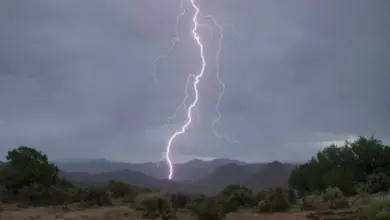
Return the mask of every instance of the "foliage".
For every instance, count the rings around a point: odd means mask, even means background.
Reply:
[[[52,185],[55,185],[58,179],[58,175],[59,169],[54,165],[49,163],[46,155],[41,152],[37,151],[36,149],[23,146],[19,147],[19,148],[9,151],[6,157],[8,161],[9,168],[13,168],[13,173],[17,172],[18,175],[12,184],[16,189],[21,188],[25,186],[30,186],[35,184],[39,184],[46,188]]]
[[[338,187],[344,194],[349,195],[356,194],[356,189],[350,186],[360,182],[366,183],[372,188],[371,191],[385,191],[389,189],[390,183],[388,176],[390,176],[390,147],[385,145],[379,140],[372,137],[369,138],[361,137],[352,143],[347,142],[342,146],[332,145],[317,153],[318,154],[306,163],[298,166],[293,170],[289,178],[289,184],[291,188],[295,189],[301,194],[310,193],[318,191],[322,191],[329,187]]]
[[[126,199],[130,200],[134,200],[138,192],[138,187],[119,181],[116,181],[110,180],[105,187],[106,190],[110,193],[113,198],[122,198],[126,197]]]
[[[46,188],[42,185],[36,184],[31,185],[23,187],[24,188],[19,189],[18,194],[11,198],[11,201],[15,201],[20,202],[26,205],[36,206],[45,205],[59,205],[72,202],[73,195],[66,189],[59,188],[55,186],[51,186]]]
[[[305,196],[301,199],[301,209],[304,210],[310,210],[331,209],[339,209],[348,208],[349,204],[347,199],[343,194],[341,190],[335,187],[328,187],[321,195],[313,194]]]
[[[289,201],[291,204],[295,204],[297,201],[297,194],[296,190],[289,188],[285,190],[287,190],[287,192]]]
[[[225,219],[225,212],[221,209],[223,209],[221,205],[216,198],[210,198],[212,197],[205,199],[201,202],[196,204],[196,205],[191,208],[192,213],[196,216],[198,220],[206,220],[204,219],[211,220],[221,220]]]
[[[390,211],[380,211],[382,212],[378,212],[375,217],[375,220],[389,220],[390,218]]]
[[[390,178],[388,174],[381,172],[379,173],[373,173],[367,176],[366,181],[366,187],[367,191],[371,194],[379,192],[382,192],[387,190],[390,189]]]
[[[218,195],[218,202],[222,204],[223,206],[223,211],[226,213],[235,211],[242,207],[252,207],[256,206],[256,201],[255,197],[250,189],[243,185],[229,185],[222,189]]]
[[[77,192],[77,197],[79,197],[81,202],[86,205],[91,206],[97,205],[98,206],[111,205],[112,203],[112,197],[110,193],[103,187],[99,186],[89,186]]]
[[[172,205],[174,209],[182,209],[186,207],[191,201],[191,197],[187,195],[180,193],[172,193],[174,194],[170,194],[169,197]]]
[[[335,187],[328,187],[322,195],[322,199],[325,204],[326,204],[328,208],[333,209],[339,209],[348,208],[349,206],[349,204],[347,198],[345,197],[340,189]]]
[[[301,209],[304,210],[316,210],[320,208],[323,203],[322,201],[322,197],[318,195],[314,194],[309,195],[305,196],[301,199]]]
[[[261,212],[275,212],[286,211],[290,208],[290,204],[288,191],[282,188],[277,187],[275,188],[270,188],[264,191],[258,193],[257,198],[261,199],[260,200],[258,204],[258,210]]]
[[[136,203],[139,209],[143,211],[144,215],[144,217],[149,218],[156,218],[160,217],[163,219],[170,219],[174,217],[175,215],[172,205],[169,199],[165,196],[161,194],[155,193],[151,193],[147,194],[140,194],[136,199]]]
[[[372,200],[372,201],[369,205],[364,206],[360,209],[359,213],[362,219],[375,220],[389,219],[390,205],[390,197],[385,197],[381,199]]]

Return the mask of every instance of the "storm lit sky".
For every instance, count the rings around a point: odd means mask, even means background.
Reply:
[[[165,125],[183,99],[186,81],[189,74],[197,74],[200,68],[199,51],[191,36],[193,10],[186,3],[187,13],[180,19],[179,28],[180,40],[168,56],[156,62],[157,84],[154,79],[153,61],[168,50],[175,35],[176,16],[180,11],[180,0],[118,0],[114,1],[92,0],[1,0],[0,5],[0,153],[4,154],[10,149],[22,145],[35,147],[47,153],[51,159],[74,158],[103,158],[115,161],[138,162],[159,160],[170,135],[185,122],[185,112],[182,107],[169,125]],[[221,118],[215,126],[216,131],[240,142],[234,143],[214,137],[212,122],[218,115],[214,107],[221,89],[216,77],[216,53],[219,34],[216,28],[211,36],[209,30],[204,27],[199,31],[205,44],[205,53],[208,66],[199,86],[200,97],[193,123],[187,133],[173,143],[173,157],[175,162],[196,158],[229,158],[250,161],[301,161],[307,159],[324,146],[353,139],[360,135],[374,135],[386,142],[390,141],[390,100],[389,96],[390,70],[390,2],[386,0],[296,0],[290,1],[272,0],[197,0],[203,14],[212,14],[222,24],[234,24],[235,30],[228,26],[224,29],[223,48],[220,54],[220,78],[227,86],[220,104]],[[190,90],[187,105],[194,99]],[[207,24],[212,25],[210,20],[203,19]]]

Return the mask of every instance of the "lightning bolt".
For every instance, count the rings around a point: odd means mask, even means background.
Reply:
[[[220,103],[225,91],[226,86],[220,78],[219,73],[220,73],[219,60],[220,54],[222,50],[222,43],[224,26],[219,24],[213,16],[207,15],[203,15],[195,1],[196,0],[187,0],[194,11],[192,18],[192,37],[198,48],[201,61],[201,66],[199,72],[196,74],[189,74],[186,84],[185,91],[185,96],[183,100],[176,109],[173,115],[168,118],[168,125],[176,115],[183,106],[186,111],[186,121],[179,130],[172,134],[168,140],[166,147],[165,156],[163,156],[168,165],[169,171],[168,179],[172,179],[174,173],[174,169],[171,157],[171,148],[173,143],[177,138],[186,133],[186,132],[193,121],[193,115],[194,111],[199,121],[199,113],[196,107],[199,101],[199,95],[198,86],[205,72],[207,64],[204,53],[204,46],[198,31],[200,27],[204,27],[210,30],[210,39],[213,39],[213,28],[209,25],[198,22],[200,17],[212,20],[214,26],[218,27],[220,32],[220,37],[218,41],[218,47],[216,57],[217,66],[216,67],[216,78],[221,87],[221,91],[218,97],[217,104],[215,105],[215,109],[218,115],[216,119],[212,121],[212,128],[214,135],[218,138],[224,139],[231,143],[239,143],[238,141],[230,139],[228,136],[220,134],[216,131],[215,126],[221,118],[221,114],[219,108]],[[157,84],[157,70],[156,65],[159,60],[168,56],[168,55],[174,48],[176,44],[180,41],[179,34],[179,24],[180,18],[187,12],[184,8],[184,0],[180,0],[180,7],[181,11],[176,18],[176,35],[172,40],[171,46],[167,52],[157,57],[153,62],[154,76],[155,83]],[[194,99],[190,105],[186,106],[188,98],[188,92],[191,82],[194,95]],[[229,25],[237,35],[238,34],[233,26]]]
[[[191,5],[195,11],[192,19],[193,27],[192,32],[192,36],[198,47],[201,59],[201,67],[199,72],[197,75],[193,75],[194,77],[192,86],[194,91],[194,95],[195,97],[193,101],[189,106],[187,110],[187,119],[186,123],[182,126],[180,130],[175,132],[169,139],[166,148],[166,157],[167,163],[169,167],[169,172],[168,179],[172,179],[173,173],[174,171],[172,162],[170,158],[170,153],[172,144],[174,140],[178,137],[182,135],[186,132],[192,121],[192,113],[193,109],[197,104],[199,100],[198,84],[199,84],[201,79],[204,75],[206,67],[206,62],[204,54],[204,47],[202,43],[199,35],[197,31],[199,26],[198,19],[200,12],[200,8],[196,5],[195,0],[190,0]]]
[[[171,121],[175,118],[179,111],[183,106],[184,110],[188,110],[187,109],[186,103],[188,99],[188,91],[189,85],[191,81],[191,77],[192,79],[194,75],[189,75],[187,78],[187,80],[185,88],[185,96],[181,103],[179,105],[176,109],[173,115],[169,116],[168,119],[167,123],[161,126],[161,128],[162,128],[167,125],[171,124]]]
[[[180,18],[184,15],[186,11],[183,6],[184,2],[184,0],[180,0],[180,6],[181,12],[177,15],[176,20],[176,33],[175,37],[173,37],[171,45],[169,49],[163,54],[162,54],[156,58],[153,62],[153,69],[154,73],[153,75],[155,84],[157,85],[158,84],[157,73],[157,62],[162,59],[167,57],[170,53],[175,47],[178,42],[180,41],[179,32],[179,28]],[[179,105],[178,109],[180,107]]]
[[[224,30],[224,26],[218,23],[214,17],[210,15],[205,15],[201,14],[202,17],[211,19],[213,23],[219,30],[220,36],[218,42],[218,46],[216,56],[216,76],[217,80],[221,87],[221,91],[218,97],[217,102],[215,106],[215,111],[217,112],[217,116],[212,122],[212,129],[215,136],[220,139],[224,139],[230,143],[233,144],[242,144],[237,140],[232,139],[226,135],[222,134],[219,133],[215,128],[217,122],[221,119],[222,115],[221,115],[219,107],[226,88],[226,84],[221,80],[220,75],[220,56],[222,49],[222,43],[224,35],[223,36]],[[234,32],[238,35],[239,35],[233,25],[226,25],[230,27],[231,27]]]

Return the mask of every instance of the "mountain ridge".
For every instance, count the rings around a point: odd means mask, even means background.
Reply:
[[[216,192],[227,185],[232,184],[243,184],[254,190],[259,190],[271,186],[287,186],[287,180],[292,169],[295,165],[291,164],[287,164],[276,161],[269,163],[257,163],[249,164],[236,160],[222,159],[218,159],[211,161],[193,160],[186,163],[175,165],[176,174],[182,177],[171,180],[166,179],[166,167],[158,167],[156,163],[151,162],[139,164],[135,164],[119,162],[112,162],[104,160],[90,160],[83,163],[78,162],[72,163],[58,163],[57,165],[61,171],[62,175],[76,181],[83,183],[99,183],[111,180],[121,181],[142,187],[147,187],[161,190],[169,192],[179,192],[202,193],[208,194]],[[95,171],[91,173],[85,171],[89,170]],[[165,173],[158,172],[165,169]]]

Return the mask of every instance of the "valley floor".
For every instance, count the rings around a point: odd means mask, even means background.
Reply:
[[[50,207],[28,208],[19,208],[15,206],[8,206],[3,208],[2,212],[0,214],[0,220],[73,220],[141,220],[141,213],[130,209],[126,206],[90,208],[85,209],[75,206],[62,206]],[[228,215],[227,219],[230,220],[301,220],[306,219],[305,217],[307,213],[300,212],[290,213],[255,214],[249,213],[242,212],[244,213],[233,213]],[[195,218],[186,213],[178,213],[178,220],[196,220]]]

